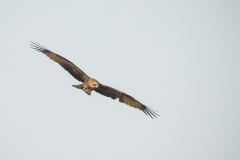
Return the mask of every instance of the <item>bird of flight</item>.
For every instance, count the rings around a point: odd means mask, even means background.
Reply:
[[[146,115],[148,115],[152,118],[159,116],[157,113],[141,103],[131,96],[123,92],[108,86],[102,84],[96,80],[88,76],[80,69],[74,64],[68,60],[61,56],[51,51],[37,43],[31,42],[30,46],[37,51],[41,52],[60,65],[67,71],[76,79],[79,81],[83,82],[82,84],[74,85],[72,85],[72,86],[82,90],[87,94],[90,95],[93,90],[105,96],[110,98],[115,99],[119,98],[119,101],[133,107],[143,111]]]

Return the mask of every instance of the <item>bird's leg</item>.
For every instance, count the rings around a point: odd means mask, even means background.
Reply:
[[[87,86],[86,88],[84,85],[82,90],[86,92],[88,90]]]
[[[83,89],[82,90],[89,95],[91,95],[91,91],[93,90],[89,89],[82,84],[78,84],[80,85],[73,85],[71,86],[75,87],[79,89]]]
[[[91,95],[91,91],[93,91],[91,89],[87,89],[83,91],[89,95]]]
[[[82,89],[86,94],[91,95],[91,91],[93,91],[87,87],[83,86],[83,89]]]

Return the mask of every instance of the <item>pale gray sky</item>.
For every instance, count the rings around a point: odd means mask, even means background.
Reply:
[[[32,1],[28,0],[16,1],[1,0],[0,9],[0,50],[0,70],[1,74],[0,107],[0,160],[63,160],[67,159],[108,160],[202,160],[240,160],[240,154],[240,51],[240,1],[186,1],[151,1],[147,0],[97,1]],[[94,92],[90,97],[80,90],[75,89],[71,85],[80,83],[63,69],[44,55],[29,48],[30,41],[35,41],[68,59],[84,70],[87,74],[105,84],[121,90],[131,95],[143,103],[158,111],[161,117],[153,120],[142,112],[123,104],[100,95]]]

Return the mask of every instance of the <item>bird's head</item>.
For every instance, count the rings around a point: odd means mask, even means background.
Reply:
[[[89,86],[93,89],[98,88],[99,84],[97,80],[93,79],[90,79],[89,82]]]

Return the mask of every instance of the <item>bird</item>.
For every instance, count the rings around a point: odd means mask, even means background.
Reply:
[[[142,111],[153,119],[160,115],[157,112],[151,109],[137,100],[131,96],[121,91],[111,87],[103,84],[99,82],[95,79],[90,77],[86,74],[79,68],[76,65],[65,58],[51,51],[45,47],[40,45],[39,43],[30,41],[30,48],[34,49],[37,51],[41,52],[57,63],[61,66],[73,76],[74,78],[83,83],[76,85],[71,85],[76,88],[83,90],[87,95],[91,95],[91,92],[94,91],[104,96],[109,97],[115,100],[115,99],[119,99],[119,102],[123,103],[127,105],[138,109]]]

